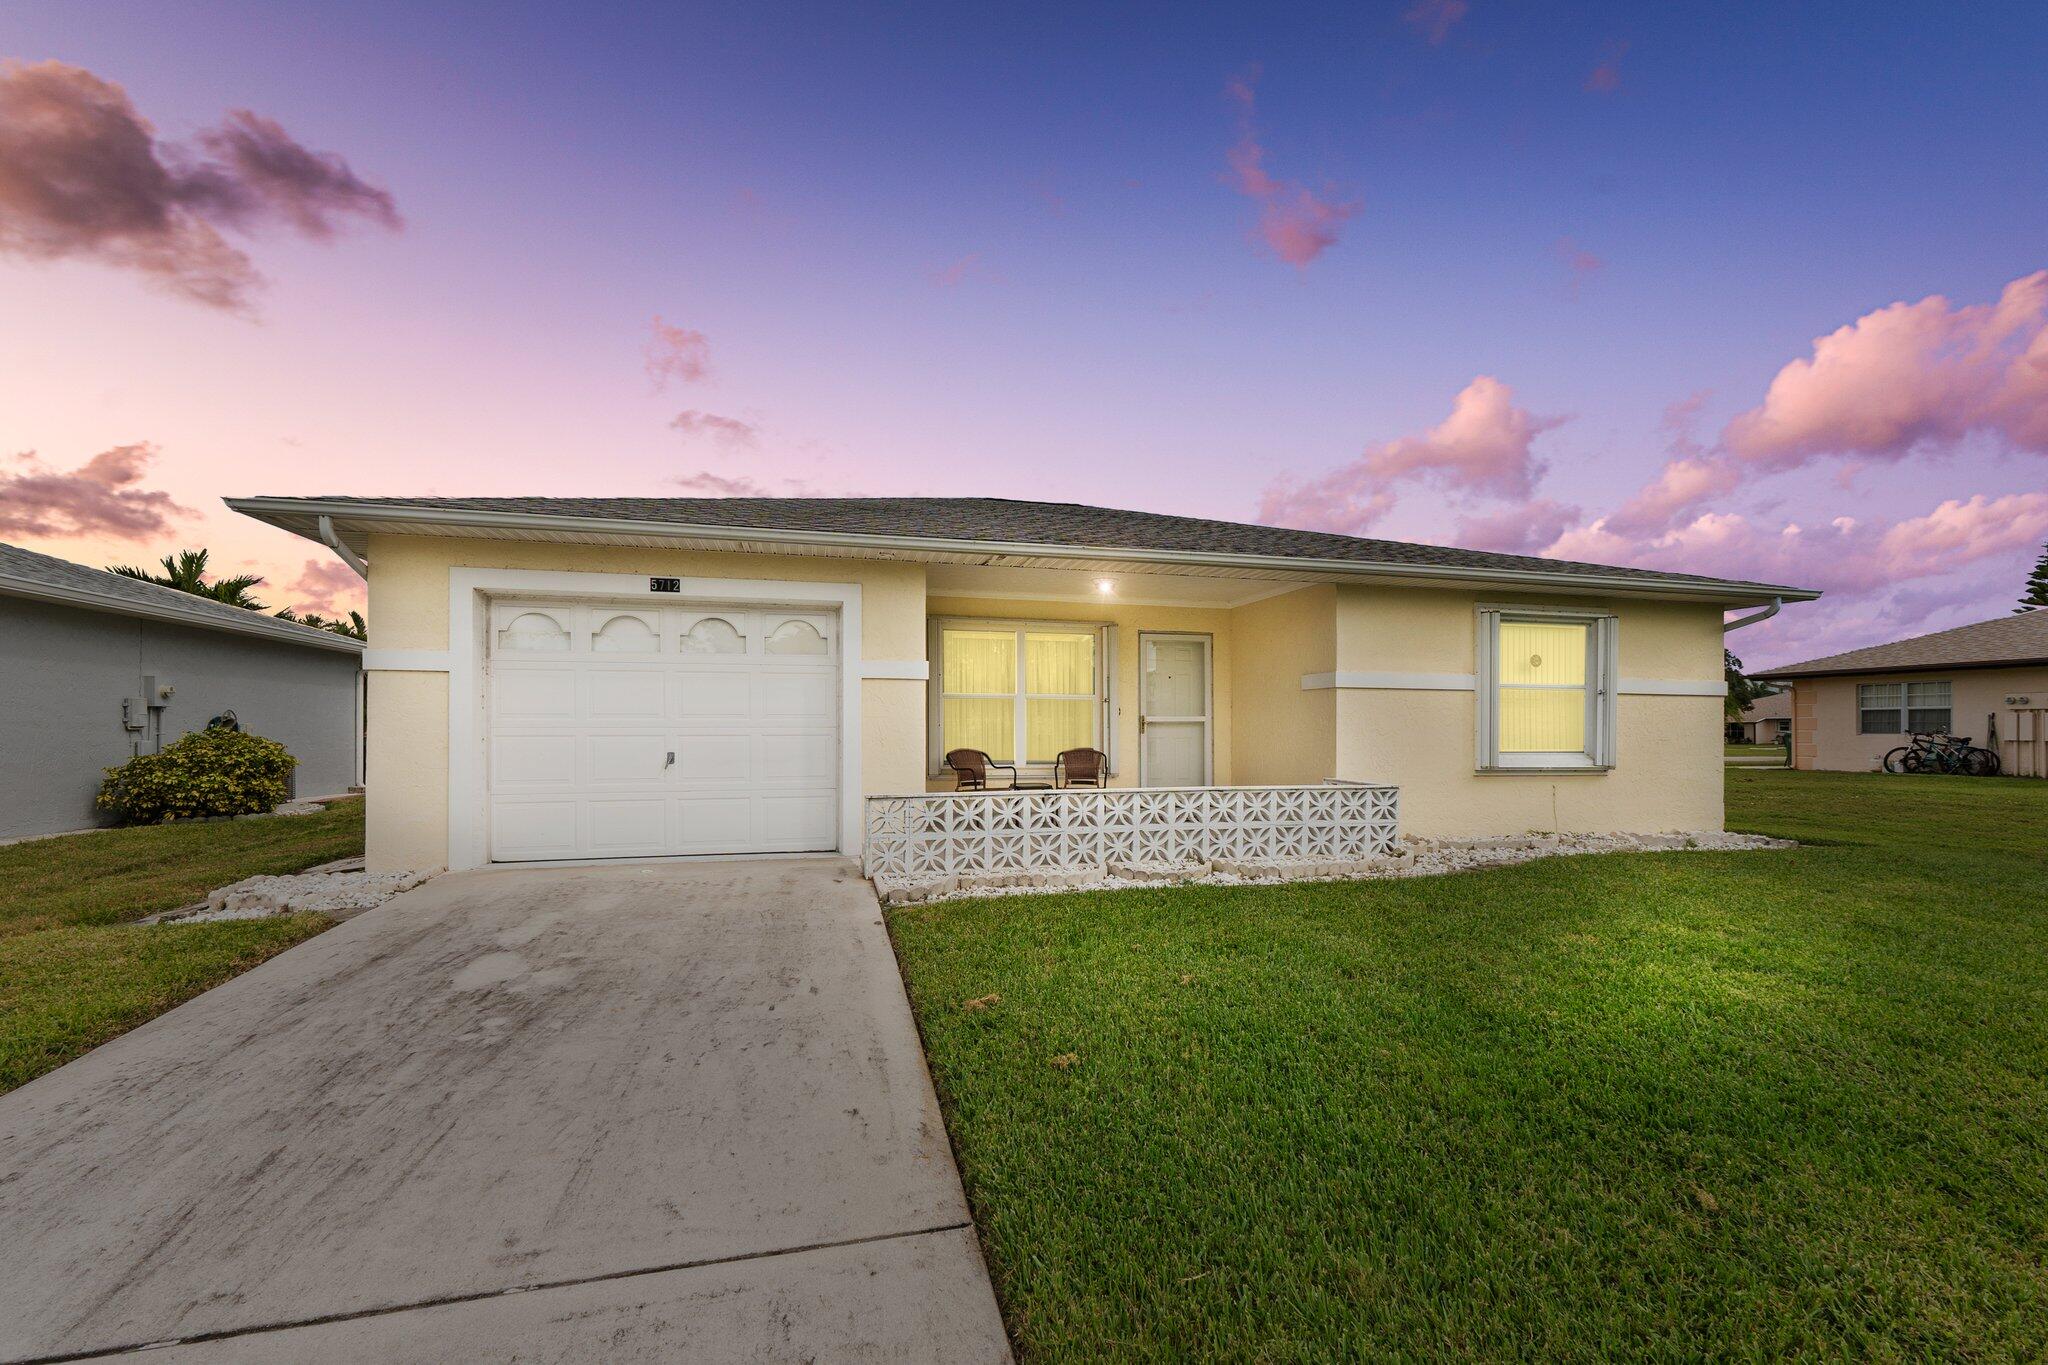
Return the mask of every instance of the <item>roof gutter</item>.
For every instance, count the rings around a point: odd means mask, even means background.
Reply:
[[[315,499],[252,497],[222,499],[232,510],[275,525],[277,517],[340,518],[345,522],[424,522],[453,527],[505,528],[857,548],[1002,557],[1097,559],[1242,570],[1275,569],[1367,579],[1390,578],[1599,590],[1749,603],[1768,593],[1778,602],[1813,600],[1819,591],[1724,580],[1692,581],[1476,567],[1176,551],[1103,546],[1073,546],[916,536],[877,536],[848,533],[670,523],[628,518],[593,518],[455,508],[339,503]]]
[[[212,629],[291,644],[361,655],[365,642],[331,632],[285,622],[251,611],[247,623],[224,616],[200,615],[110,594],[96,593],[82,587],[50,584],[0,575],[0,593],[63,605],[158,621],[198,629]]]
[[[319,539],[339,556],[359,577],[367,581],[368,573],[367,561],[344,543],[336,533],[331,516],[323,513],[317,517],[317,528]]]
[[[1784,601],[1783,596],[1774,596],[1769,605],[1757,612],[1739,618],[1731,622],[1725,622],[1723,626],[1723,634],[1767,620],[1777,615],[1782,608]]]
[[[1874,663],[1845,667],[1813,668],[1797,665],[1765,670],[1749,675],[1756,680],[1787,681],[1825,677],[1889,677],[1918,673],[1943,673],[2000,669],[2031,668],[2048,666],[2048,658],[2014,658],[1960,662]]]

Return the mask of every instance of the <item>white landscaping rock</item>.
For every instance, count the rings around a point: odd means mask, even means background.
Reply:
[[[1794,841],[1718,831],[1654,834],[1528,834],[1465,839],[1403,838],[1392,854],[1364,861],[1240,862],[1219,859],[1204,870],[1200,867],[1173,870],[1112,864],[1104,871],[1013,874],[997,878],[951,878],[919,884],[877,884],[884,905],[897,906],[963,898],[1156,887],[1165,882],[1192,885],[1256,885],[1311,881],[1360,880],[1433,875],[1523,863],[1542,858],[1616,852],[1741,851],[1797,847]]]
[[[259,819],[277,816],[294,816],[318,814],[327,809],[323,803],[311,801],[285,801],[267,812],[255,812],[232,817],[240,820]]]
[[[438,870],[392,873],[353,871],[254,876],[211,893],[204,904],[160,917],[161,921],[187,923],[252,919],[292,913],[315,912],[346,918],[376,906],[395,895],[419,885],[437,874]]]

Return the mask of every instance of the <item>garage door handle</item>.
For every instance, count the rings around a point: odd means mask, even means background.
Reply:
[[[665,769],[674,765],[675,759],[675,755],[674,751],[668,751],[666,755],[666,760],[664,766]]]

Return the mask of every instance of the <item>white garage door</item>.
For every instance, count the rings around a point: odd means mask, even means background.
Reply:
[[[490,610],[488,705],[490,856],[499,861],[720,853],[830,850],[837,845],[839,640],[837,615],[813,611],[704,606],[656,609],[583,603],[499,601]]]

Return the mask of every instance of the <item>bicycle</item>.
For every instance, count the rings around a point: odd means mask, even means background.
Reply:
[[[1885,772],[1894,774],[1926,772],[1970,776],[1996,776],[2002,767],[1999,756],[1994,750],[1972,745],[1970,738],[1938,733],[1914,733],[1910,745],[1896,747],[1885,754],[1882,765]]]

